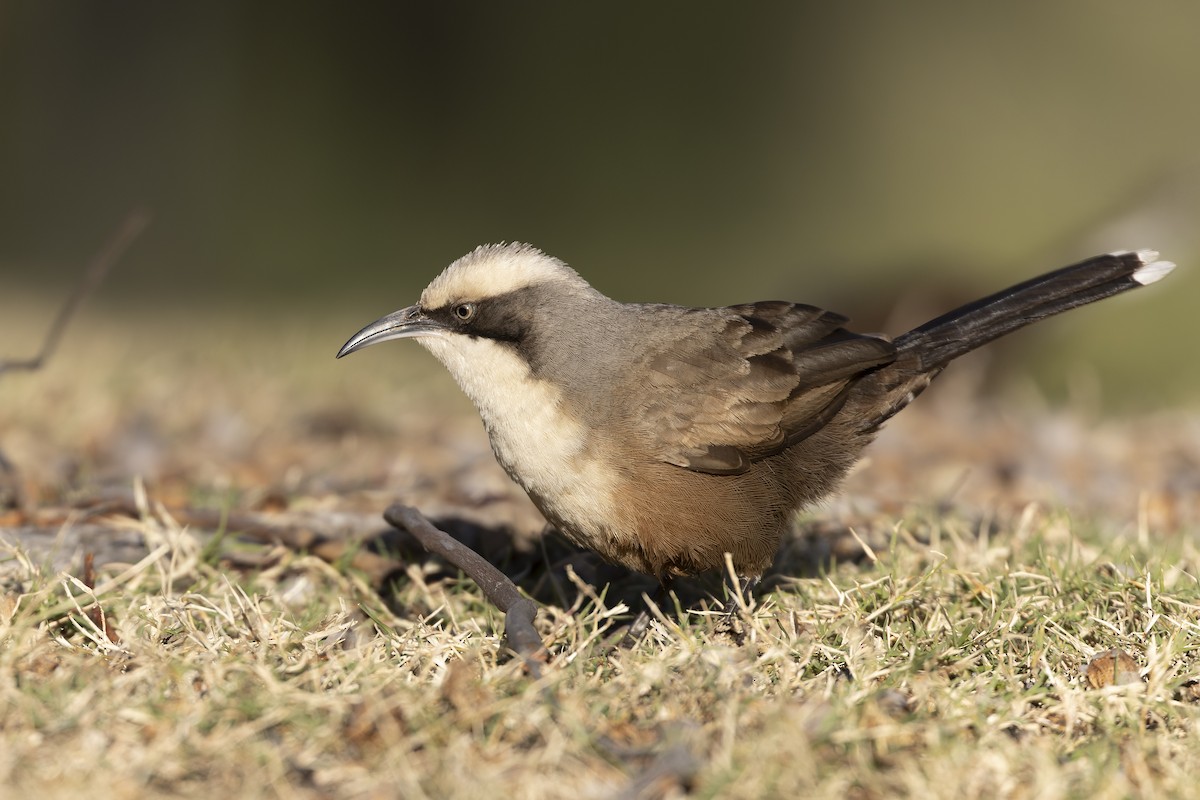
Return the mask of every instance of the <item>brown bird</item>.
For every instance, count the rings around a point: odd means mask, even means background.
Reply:
[[[710,308],[620,303],[598,292],[566,264],[526,244],[482,246],[451,264],[424,290],[418,304],[385,316],[354,334],[337,357],[386,340],[413,337],[443,363],[478,408],[498,461],[555,527],[576,544],[661,581],[722,567],[727,552],[738,574],[753,584],[770,563],[797,510],[832,492],[884,422],[910,403],[954,358],[1029,323],[1163,278],[1175,267],[1150,250],[1105,254],[1043,275],[940,316],[894,339],[846,331],[847,317],[811,306],[779,301]]]

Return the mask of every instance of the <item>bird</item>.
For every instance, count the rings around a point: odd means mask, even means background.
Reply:
[[[566,263],[526,243],[482,245],[449,265],[425,288],[416,304],[388,314],[355,333],[337,353],[338,358],[385,341],[412,337],[443,364],[478,410],[498,462],[561,535],[613,563],[655,577],[665,586],[675,578],[728,567],[750,587],[767,571],[797,512],[833,492],[886,422],[913,401],[953,359],[1032,322],[1160,280],[1176,267],[1151,250],[1121,251],[1088,258],[962,306],[894,338],[847,330],[848,317],[810,305],[776,300],[710,308],[619,302],[598,291]]]

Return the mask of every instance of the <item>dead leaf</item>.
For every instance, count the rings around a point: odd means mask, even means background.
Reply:
[[[1138,666],[1132,657],[1121,649],[1111,649],[1097,654],[1090,660],[1086,668],[1086,676],[1089,686],[1094,689],[1099,689],[1107,686],[1137,683],[1141,681]]]

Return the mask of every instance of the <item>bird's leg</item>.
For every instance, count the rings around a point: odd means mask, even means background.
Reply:
[[[716,631],[730,634],[739,646],[743,643],[747,634],[746,621],[740,612],[745,612],[748,616],[753,603],[753,590],[760,580],[758,576],[740,576],[733,568],[731,562],[727,561],[727,570],[724,577],[727,595],[721,614],[716,621]]]
[[[722,607],[723,613],[730,619],[741,609],[749,610],[753,601],[753,591],[760,581],[760,576],[741,576],[732,571],[727,571],[724,576],[727,598]]]
[[[644,606],[630,625],[620,643],[620,647],[630,647],[640,641],[644,636],[651,618],[650,609]],[[660,607],[668,600],[673,584],[673,577],[660,577],[659,587],[648,601]]]

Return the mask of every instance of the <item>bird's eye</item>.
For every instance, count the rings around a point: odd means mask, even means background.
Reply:
[[[453,313],[457,319],[464,322],[469,321],[475,316],[476,308],[474,304],[470,303],[462,303],[454,306]]]

